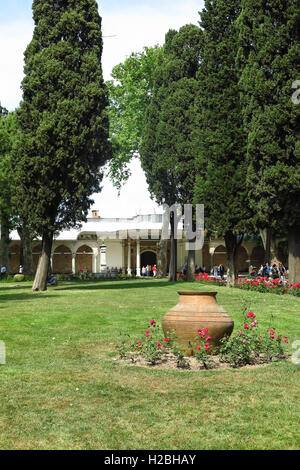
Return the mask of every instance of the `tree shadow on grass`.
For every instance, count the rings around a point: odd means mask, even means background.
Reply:
[[[68,290],[122,290],[129,289],[146,288],[150,287],[154,288],[159,287],[168,287],[177,283],[173,282],[163,281],[155,280],[144,280],[142,279],[138,281],[128,281],[130,282],[123,281],[119,281],[115,283],[112,281],[106,281],[108,282],[103,281],[96,284],[94,283],[78,284],[55,288],[52,290],[57,290],[61,291]]]
[[[1,304],[6,302],[21,301],[27,301],[38,300],[38,301],[51,298],[57,297],[57,295],[53,294],[49,295],[46,293],[21,292],[19,293],[12,289],[11,288],[9,292],[6,291],[9,289],[5,289],[6,292],[3,295],[2,291],[4,290],[0,289],[0,307],[1,309]]]

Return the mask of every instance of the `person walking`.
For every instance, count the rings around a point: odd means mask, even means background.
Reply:
[[[279,278],[279,274],[278,269],[276,264],[274,263],[272,267],[272,270],[271,271],[273,280],[277,279]]]
[[[142,268],[142,276],[145,277],[146,273],[146,268],[144,265]]]
[[[213,268],[213,275],[216,280],[218,277],[218,268],[219,267],[215,266]]]
[[[219,271],[221,279],[222,279],[224,278],[225,268],[222,264],[220,264],[219,269]]]
[[[286,274],[287,274],[285,266],[281,263],[279,265],[279,273],[282,285],[283,284],[285,284],[286,278]]]
[[[153,271],[152,269],[153,273],[153,277],[156,277],[157,272],[157,268],[155,264],[153,267]]]

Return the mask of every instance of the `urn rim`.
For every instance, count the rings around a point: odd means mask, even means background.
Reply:
[[[203,296],[207,296],[216,297],[218,293],[219,292],[215,292],[199,291],[185,291],[181,290],[176,292],[180,295],[186,295]]]

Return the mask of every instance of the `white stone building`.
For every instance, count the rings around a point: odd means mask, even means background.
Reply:
[[[52,250],[51,262],[53,272],[62,274],[77,273],[81,270],[95,274],[104,272],[108,269],[121,271],[125,273],[140,275],[142,266],[157,264],[158,244],[161,236],[163,221],[163,216],[159,214],[140,215],[130,218],[100,218],[98,211],[93,211],[93,215],[82,226],[79,230],[71,230],[60,233],[54,240]],[[222,239],[205,240],[204,247],[196,252],[196,264],[209,270],[215,265],[222,264],[226,265],[225,247]],[[247,271],[250,264],[258,264],[262,262],[264,256],[263,249],[251,241],[242,245],[239,256],[240,271]],[[20,261],[20,240],[17,232],[13,232],[11,236],[10,249],[10,273],[18,272]],[[187,243],[185,239],[182,224],[179,224],[178,237],[178,272],[187,261]],[[33,244],[33,263],[36,268],[41,250],[41,242],[37,239]],[[170,258],[170,245],[168,251],[168,265]]]

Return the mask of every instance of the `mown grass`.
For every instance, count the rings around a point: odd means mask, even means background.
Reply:
[[[242,318],[241,313],[245,305],[257,314],[257,319],[267,327],[273,314],[273,325],[290,339],[290,349],[293,341],[300,339],[300,299],[286,296],[269,295],[203,285],[182,283],[170,284],[164,281],[140,281],[62,284],[42,294],[33,294],[29,282],[15,288],[13,284],[0,284],[0,339],[6,342],[7,364],[0,366],[0,449],[101,449],[106,450],[159,449],[163,450],[238,449],[300,449],[299,426],[299,367],[290,361],[270,364],[265,367],[195,372],[178,370],[157,370],[124,365],[114,361],[120,332],[126,332],[137,337],[144,334],[148,322],[154,317],[158,322],[168,310],[177,303],[179,289],[218,291],[218,302],[233,316],[237,328]]]

